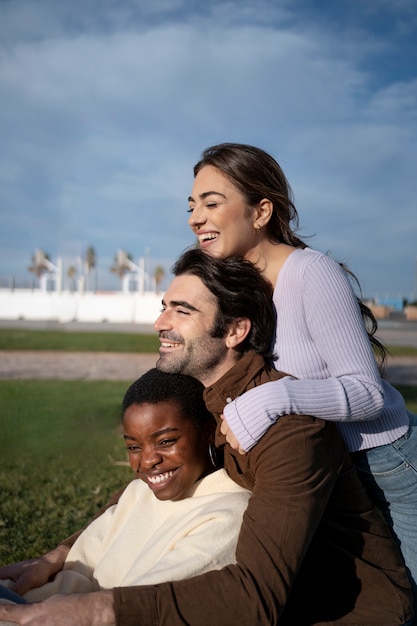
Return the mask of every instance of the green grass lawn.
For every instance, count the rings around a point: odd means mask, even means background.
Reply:
[[[121,434],[121,400],[129,383],[92,381],[2,381],[0,383],[1,419],[0,424],[0,564],[17,561],[43,553],[84,525],[109,498],[117,490],[133,476],[130,467],[114,465],[114,461],[127,461]]]
[[[99,332],[32,330],[23,329],[1,328],[0,333],[0,350],[43,350],[119,352],[150,353],[158,352],[159,342],[157,333],[147,334],[140,334],[113,332]]]
[[[389,345],[391,346],[387,346],[388,354],[392,356],[400,356],[417,357],[417,348],[412,346],[405,346]]]

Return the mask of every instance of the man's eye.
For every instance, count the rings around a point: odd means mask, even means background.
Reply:
[[[177,441],[174,439],[164,439],[159,442],[159,445],[166,446],[168,446],[173,444]]]
[[[126,446],[127,451],[130,452],[138,452],[140,451],[140,447],[132,445],[128,445],[130,446]]]
[[[187,210],[188,213],[192,213],[194,209],[194,207],[189,206]]]

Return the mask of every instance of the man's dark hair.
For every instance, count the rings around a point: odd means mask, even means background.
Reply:
[[[161,402],[172,401],[177,403],[184,418],[192,421],[197,430],[201,430],[205,424],[214,420],[213,416],[207,409],[203,399],[204,386],[199,380],[187,375],[166,373],[154,368],[144,374],[129,387],[125,394],[122,404],[123,412],[134,403],[138,405],[143,403],[156,404]]]
[[[219,258],[210,255],[197,248],[184,251],[172,268],[172,273],[176,276],[188,274],[197,276],[216,299],[218,310],[212,333],[212,337],[223,337],[226,333],[228,326],[235,320],[239,318],[248,318],[251,322],[251,329],[246,339],[241,346],[242,351],[251,349],[266,357],[271,357],[271,346],[275,331],[276,318],[274,306],[272,300],[273,291],[270,282],[264,279],[252,263],[239,257]]]

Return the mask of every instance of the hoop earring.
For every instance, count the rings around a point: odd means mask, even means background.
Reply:
[[[215,447],[213,444],[209,444],[208,450],[209,452],[209,456],[212,464],[216,469],[217,465],[217,452]]]

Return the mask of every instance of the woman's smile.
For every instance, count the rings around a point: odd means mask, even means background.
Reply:
[[[197,232],[197,237],[201,248],[205,248],[207,247],[214,241],[218,238],[219,234],[220,233],[212,232]]]
[[[139,476],[141,478],[145,481],[149,483],[152,489],[161,486],[166,486],[167,481],[171,479],[178,470],[178,467],[177,469],[159,473],[155,474],[148,474],[144,473]]]
[[[259,242],[254,225],[255,215],[254,211],[249,209],[244,196],[228,178],[216,168],[211,166],[205,166],[199,172],[194,180],[192,192],[188,199],[190,216],[188,222],[198,240],[200,247],[216,256],[225,257],[236,255],[243,256]]]
[[[208,437],[198,430],[192,420],[183,416],[179,404],[171,400],[156,403],[131,404],[124,412],[123,422],[124,426],[124,437],[129,457],[129,462],[137,477],[145,482],[159,500],[177,500],[182,499],[194,483],[213,469],[208,454]]]

